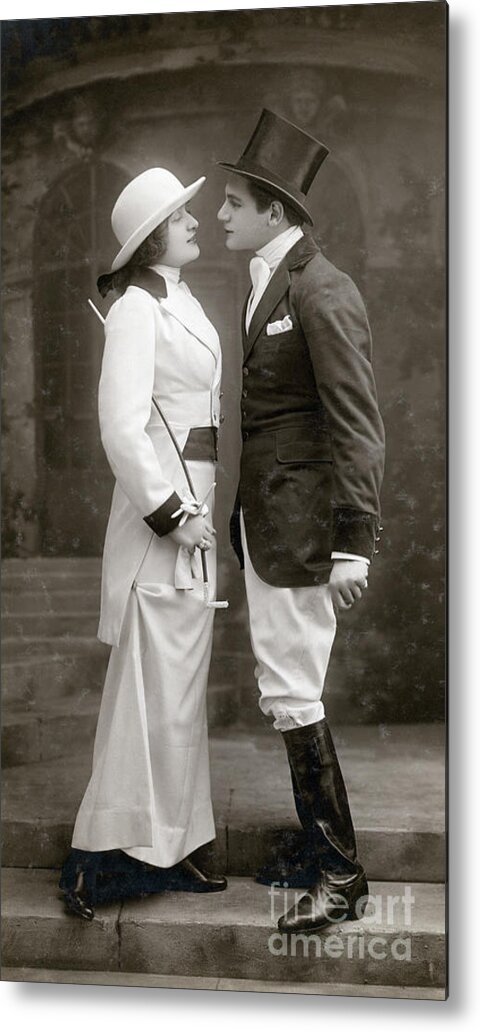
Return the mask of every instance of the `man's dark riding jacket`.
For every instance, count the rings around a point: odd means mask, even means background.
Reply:
[[[293,246],[273,274],[245,332],[245,309],[242,318],[244,355],[242,402],[242,427],[243,447],[238,497],[231,523],[232,543],[243,565],[238,513],[243,510],[250,556],[258,576],[277,587],[307,586],[329,580],[332,551],[373,557],[380,515],[379,495],[384,463],[384,429],[378,409],[371,359],[372,345],[369,325],[362,298],[352,280],[327,260],[311,237],[305,236]],[[271,333],[271,324],[283,320],[290,315],[291,329]]]

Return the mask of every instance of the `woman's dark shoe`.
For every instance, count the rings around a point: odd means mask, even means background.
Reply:
[[[86,920],[91,921],[94,919],[95,913],[94,908],[85,901],[79,892],[64,892],[64,903],[67,911],[77,916]]]
[[[96,885],[98,869],[103,854],[99,852],[92,852],[74,849],[72,847],[63,865],[59,885],[63,893],[63,897],[66,909],[70,913],[89,921],[93,920],[95,914],[94,905],[96,901]]]
[[[207,876],[188,857],[170,868],[159,868],[131,857],[119,849],[96,853],[72,849],[63,865],[60,883],[67,911],[88,921],[94,920],[94,905],[112,903],[122,899],[141,897],[166,891],[206,892],[218,892],[227,889],[226,878]]]
[[[216,892],[224,891],[227,887],[227,881],[225,877],[221,876],[212,876],[204,874],[188,857],[178,863],[170,869],[164,871],[165,877],[165,891],[179,891],[203,893]]]

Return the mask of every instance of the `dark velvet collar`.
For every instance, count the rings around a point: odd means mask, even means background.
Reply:
[[[307,264],[316,254],[320,252],[320,248],[310,233],[304,233],[303,237],[300,238],[287,253],[283,261],[289,269],[299,268]]]
[[[139,270],[130,280],[130,284],[145,290],[155,297],[159,297],[163,298],[167,297],[167,289],[164,277],[159,274],[152,269],[147,267]],[[102,297],[105,297],[110,290],[113,289],[113,280],[116,273],[109,273],[99,277],[97,281],[97,287]]]

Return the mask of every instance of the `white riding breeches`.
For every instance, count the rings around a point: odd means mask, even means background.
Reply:
[[[255,673],[260,693],[259,705],[264,715],[273,715],[275,728],[282,732],[322,720],[325,714],[321,699],[331,651],[336,631],[336,620],[330,590],[327,584],[302,587],[285,588],[269,585],[256,574],[249,555],[243,518],[241,514],[241,533],[245,564],[245,582],[248,607],[251,644],[256,661]]]

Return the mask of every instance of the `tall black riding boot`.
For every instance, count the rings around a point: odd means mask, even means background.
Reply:
[[[317,869],[316,877],[308,891],[278,922],[281,931],[290,932],[317,931],[331,924],[362,917],[367,903],[368,889],[365,873],[358,860],[355,837],[345,785],[327,722],[323,719],[317,723],[282,732],[293,777],[301,800],[301,812]]]
[[[255,878],[258,883],[269,885],[274,884],[292,888],[307,888],[315,881],[318,867],[311,841],[310,828],[311,824],[301,796],[291,764],[289,763],[295,807],[302,829],[301,835],[296,835],[296,842],[292,845],[293,836],[290,832],[284,834],[281,842],[273,848],[270,860],[256,872]]]

